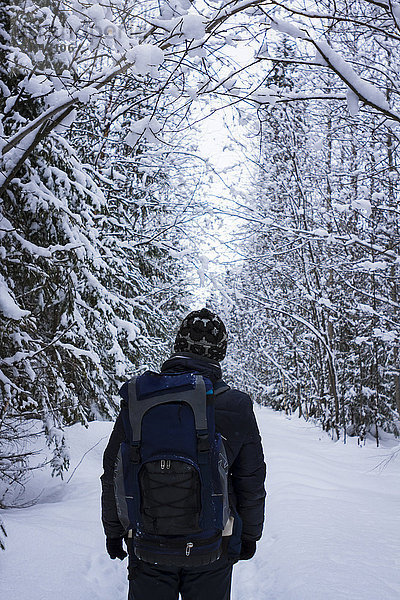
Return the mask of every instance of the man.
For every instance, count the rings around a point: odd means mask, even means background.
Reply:
[[[225,357],[227,346],[227,335],[225,327],[220,318],[206,308],[191,313],[183,320],[175,340],[174,353],[162,366],[162,373],[195,373],[208,377],[216,390],[223,385],[227,390],[215,395],[215,410],[216,430],[223,436],[229,467],[229,498],[232,514],[230,535],[223,538],[223,551],[220,558],[207,566],[190,568],[168,567],[138,560],[130,548],[129,555],[129,600],[178,600],[179,592],[184,600],[229,600],[233,564],[239,560],[248,560],[254,556],[257,542],[261,536],[263,527],[265,494],[264,486],[265,468],[260,436],[249,396],[235,389],[230,388],[222,381],[220,363]],[[120,414],[116,422],[104,455],[104,473],[101,478],[102,484],[102,519],[106,537],[106,548],[111,558],[125,559],[126,553],[123,548],[123,539],[129,544],[128,533],[119,519],[114,491],[114,473],[118,450],[125,436]],[[126,402],[126,383],[121,389],[122,402]]]

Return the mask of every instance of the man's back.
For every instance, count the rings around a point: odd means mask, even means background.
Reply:
[[[230,475],[230,498],[233,509],[240,505],[240,516],[242,523],[242,529],[241,538],[255,542],[261,537],[264,519],[264,511],[265,491],[264,487],[265,473],[265,466],[260,435],[254,414],[252,401],[248,395],[234,388],[230,388],[215,397],[215,409],[216,429],[223,437],[228,460]],[[186,353],[182,353],[174,356],[162,365],[162,372],[197,372],[210,378],[217,390],[219,386],[227,386],[223,380],[220,365],[211,360]]]
[[[102,518],[107,540],[107,549],[111,558],[124,558],[122,539],[126,538],[129,555],[129,575],[130,583],[129,600],[177,600],[179,592],[184,600],[229,600],[233,564],[239,560],[246,560],[253,556],[263,529],[265,493],[264,487],[265,467],[260,436],[254,414],[251,400],[248,395],[226,385],[222,378],[219,361],[225,356],[227,338],[225,329],[220,319],[206,309],[189,314],[183,322],[175,340],[174,355],[162,365],[161,373],[194,373],[205,376],[212,381],[215,392],[215,414],[216,430],[222,435],[229,465],[229,501],[231,514],[230,525],[223,533],[223,552],[219,559],[204,567],[176,568],[146,562],[136,558],[126,527],[119,519],[114,488],[114,476],[119,448],[125,437],[121,416],[117,420],[104,456],[104,473],[102,477]],[[128,402],[127,383],[121,388],[122,404]]]

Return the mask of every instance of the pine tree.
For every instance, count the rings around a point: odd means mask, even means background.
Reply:
[[[157,211],[152,205],[141,206],[137,178],[126,178],[130,188],[107,180],[102,190],[94,178],[93,165],[83,166],[82,158],[65,137],[68,122],[64,122],[40,141],[8,186],[1,198],[1,269],[0,276],[2,321],[0,326],[1,364],[0,387],[1,391],[0,436],[4,441],[11,426],[20,434],[22,447],[12,455],[4,444],[5,455],[1,457],[2,493],[8,491],[8,482],[22,477],[27,467],[23,445],[26,433],[26,419],[35,419],[42,423],[49,444],[53,449],[52,467],[55,474],[62,474],[69,461],[63,430],[65,425],[101,417],[106,418],[113,414],[118,401],[116,393],[120,384],[142,364],[165,351],[165,332],[172,318],[159,299],[163,294],[161,282],[171,284],[169,275],[158,264],[167,254],[155,247],[133,243],[129,233],[135,228],[130,219],[137,218],[136,233],[144,229],[148,216]],[[44,98],[33,99],[25,91],[32,82],[33,76],[18,68],[10,36],[10,7],[2,2],[0,16],[2,29],[1,72],[3,95],[1,102],[3,135],[9,137],[24,120],[35,118],[43,108]],[[40,52],[32,37],[30,53]],[[3,160],[2,170],[7,172],[11,166]],[[124,211],[127,205],[137,207],[129,212]],[[125,229],[121,238],[120,216]],[[180,290],[176,289],[169,296],[178,295]],[[2,502],[8,505],[8,495]],[[51,58],[51,47],[46,51]]]

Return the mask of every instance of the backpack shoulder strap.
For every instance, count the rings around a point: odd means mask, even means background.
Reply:
[[[214,388],[214,396],[216,396],[222,394],[222,393],[231,389],[230,386],[223,381],[219,382],[221,383],[217,383],[217,384]]]

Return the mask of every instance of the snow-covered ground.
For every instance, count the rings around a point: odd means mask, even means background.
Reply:
[[[371,442],[361,448],[351,439],[347,445],[332,442],[328,436],[312,424],[262,408],[256,409],[268,465],[268,491],[266,528],[256,555],[251,561],[240,563],[235,567],[232,600],[398,600],[400,596],[400,459],[399,444],[388,438],[378,450]],[[0,557],[0,597],[9,600],[125,600],[127,595],[126,562],[110,561],[104,549],[104,538],[100,520],[100,481],[102,453],[111,429],[111,423],[95,422],[86,430],[79,426],[72,427],[68,432],[72,460],[71,469],[65,482],[50,479],[47,471],[37,472],[27,491],[31,496],[42,492],[38,503],[29,508],[9,511],[5,515],[8,534],[7,549]]]

